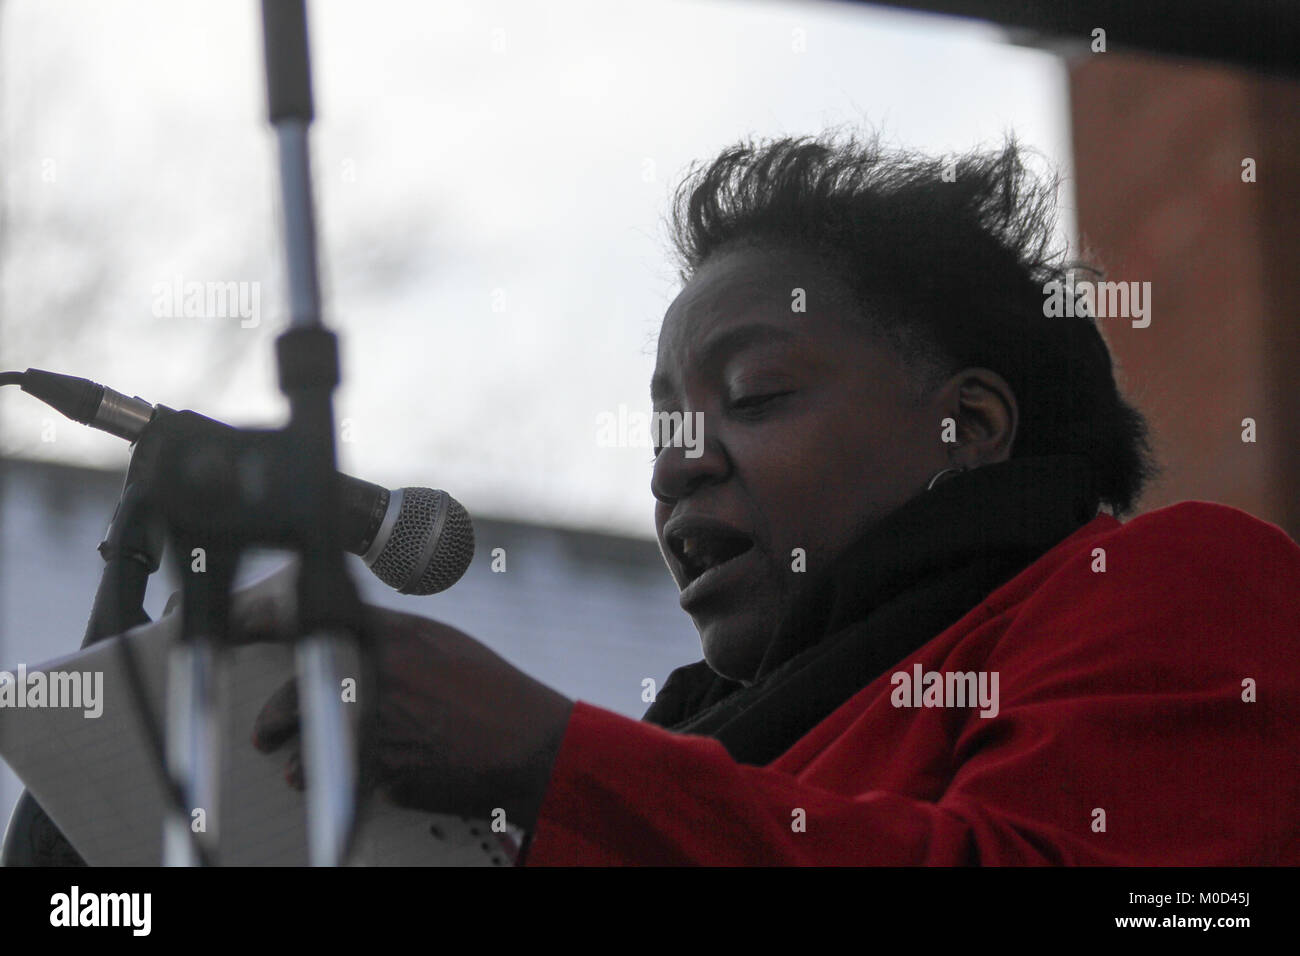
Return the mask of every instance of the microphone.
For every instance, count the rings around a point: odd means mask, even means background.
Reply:
[[[392,490],[337,472],[340,540],[346,550],[359,556],[381,581],[403,594],[428,595],[448,589],[463,576],[474,556],[473,522],[462,505],[444,491],[420,487]],[[130,397],[87,379],[30,368],[23,373],[0,373],[0,384],[15,384],[69,418],[134,443],[156,414],[155,406],[138,397]]]

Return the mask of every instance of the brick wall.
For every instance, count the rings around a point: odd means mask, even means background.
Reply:
[[[1079,230],[1086,246],[1101,261],[1109,279],[1152,282],[1152,322],[1142,330],[1121,319],[1102,320],[1104,329],[1130,392],[1151,419],[1165,476],[1143,499],[1143,510],[1190,498],[1213,500],[1239,507],[1300,535],[1300,322],[1296,315],[1300,292],[1300,84],[1205,64],[1108,53],[1083,57],[1071,63],[1070,80]],[[1242,419],[1256,420],[1257,443],[1242,442]],[[1242,182],[1242,159],[1255,159],[1257,182]]]

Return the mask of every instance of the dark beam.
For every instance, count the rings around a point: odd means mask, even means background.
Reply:
[[[874,5],[963,17],[991,22],[1015,30],[1041,35],[1050,46],[1062,41],[1077,42],[1086,51],[1095,27],[1106,30],[1107,50],[1127,50],[1218,61],[1269,73],[1300,77],[1300,0],[869,0]]]

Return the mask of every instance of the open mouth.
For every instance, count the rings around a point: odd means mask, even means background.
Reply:
[[[751,536],[720,523],[709,521],[684,521],[666,533],[667,544],[681,567],[686,579],[686,584],[690,584],[707,572],[719,567],[751,550],[754,542]]]

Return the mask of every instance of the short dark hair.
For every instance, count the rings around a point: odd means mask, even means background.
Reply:
[[[1100,275],[1099,270],[1066,260],[1054,236],[1058,177],[1033,174],[1013,136],[999,149],[943,158],[881,148],[878,137],[862,139],[830,132],[820,136],[737,142],[708,163],[694,163],[676,190],[669,232],[684,283],[713,255],[742,245],[811,252],[850,284],[872,332],[886,340],[929,388],[963,367],[983,366],[1003,375],[1017,397],[1021,415],[1012,457],[1075,453],[1089,458],[1100,502],[1116,514],[1130,512],[1155,471],[1145,418],[1120,395],[1109,350],[1092,317],[1044,317],[1045,286],[1081,269]]]

